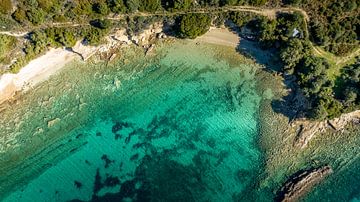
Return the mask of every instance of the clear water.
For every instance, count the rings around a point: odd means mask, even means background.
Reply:
[[[256,182],[258,173],[261,168],[261,154],[256,143],[258,136],[258,112],[261,98],[256,89],[257,81],[255,77],[257,67],[246,62],[233,49],[179,42],[168,48],[159,50],[157,56],[145,58],[141,51],[134,49],[124,51],[122,58],[114,64],[73,64],[51,79],[21,98],[16,103],[2,111],[3,118],[0,122],[1,151],[0,168],[0,195],[7,201],[67,201],[71,200],[120,201],[225,201],[240,200],[248,195],[248,191]]]

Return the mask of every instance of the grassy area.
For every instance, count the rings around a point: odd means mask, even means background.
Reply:
[[[315,46],[313,47],[314,51],[314,55],[318,57],[321,57],[327,60],[330,65],[330,68],[327,73],[328,73],[328,78],[335,80],[341,73],[341,69],[345,66],[346,66],[355,62],[355,57],[356,57],[360,55],[360,48],[355,49],[353,52],[345,56],[336,56],[335,54],[328,52],[323,49],[324,48],[319,46]]]

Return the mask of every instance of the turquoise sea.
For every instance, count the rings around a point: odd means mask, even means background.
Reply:
[[[259,146],[266,140],[268,145],[281,143],[281,133],[263,133],[262,120],[274,121],[271,115],[264,114],[264,104],[270,107],[274,86],[266,86],[267,80],[272,78],[266,76],[260,66],[236,52],[233,48],[187,41],[178,41],[171,43],[160,43],[152,55],[146,56],[141,48],[133,47],[121,49],[116,60],[112,62],[97,61],[87,62],[75,61],[45,82],[25,93],[9,104],[0,104],[0,201],[8,202],[97,201],[242,201],[273,201],[276,191],[292,172],[314,165],[330,164],[336,171],[319,185],[306,197],[304,201],[359,201],[360,177],[358,137],[350,134],[339,137],[334,133],[333,138],[314,140],[316,145],[296,154],[273,156]],[[271,164],[281,157],[278,164]],[[269,127],[279,127],[268,123]]]
[[[6,109],[2,112],[7,118],[1,121],[1,136],[4,136],[3,153],[0,164],[3,173],[0,177],[0,194],[7,197],[3,201],[108,201],[112,200],[123,201],[230,201],[244,196],[248,187],[253,185],[261,165],[261,154],[257,146],[258,128],[258,111],[261,98],[256,90],[256,65],[241,63],[242,58],[233,49],[185,42],[178,42],[169,48],[158,48],[158,55],[145,57],[143,53],[137,49],[130,49],[122,52],[123,56],[117,62],[109,64],[104,63],[84,64],[79,62],[69,65],[57,75],[22,97],[10,109]]]

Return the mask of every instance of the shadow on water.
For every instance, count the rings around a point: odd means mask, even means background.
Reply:
[[[256,61],[256,62],[264,67],[264,70],[274,75],[274,76],[279,75],[283,77],[283,83],[288,94],[282,97],[281,99],[273,100],[272,101],[271,105],[274,112],[282,114],[287,117],[288,117],[290,121],[302,115],[300,113],[304,108],[303,104],[305,101],[300,92],[297,84],[296,79],[293,75],[289,75],[283,74],[282,69],[283,64],[279,56],[278,50],[272,47],[266,49],[261,46],[258,41],[255,40],[255,36],[242,34],[240,29],[237,26],[230,22],[226,22],[225,24],[231,32],[238,35],[240,39],[239,43],[236,49],[239,53],[247,57]]]
[[[119,201],[128,200],[145,202],[146,201],[196,201],[196,196],[200,196],[206,189],[205,184],[201,182],[202,178],[201,171],[194,166],[185,166],[167,158],[162,153],[157,153],[150,156],[148,155],[144,157],[139,165],[136,169],[134,178],[120,183],[119,178],[110,176],[106,179],[102,179],[98,168],[96,172],[93,193],[91,201],[101,202],[106,201]],[[99,195],[100,190],[107,187],[112,187],[120,185],[120,187],[116,193],[107,193],[104,195]],[[79,202],[83,200],[75,199],[70,202]]]

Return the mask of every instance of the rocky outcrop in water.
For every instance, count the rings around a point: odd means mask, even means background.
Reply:
[[[287,180],[282,187],[278,192],[275,201],[288,202],[297,201],[303,196],[307,193],[317,184],[327,176],[333,172],[332,168],[329,166],[323,166],[325,167],[316,168],[308,170],[302,171],[300,171],[296,173]]]
[[[352,122],[356,124],[360,123],[360,110],[356,110],[356,111],[349,113],[343,114],[338,118],[333,119],[331,120],[319,121],[299,120],[292,123],[291,126],[292,129],[295,129],[296,137],[294,142],[294,146],[302,148],[305,148],[309,142],[315,135],[319,134],[324,133],[329,130],[336,131],[343,131],[348,124]]]

